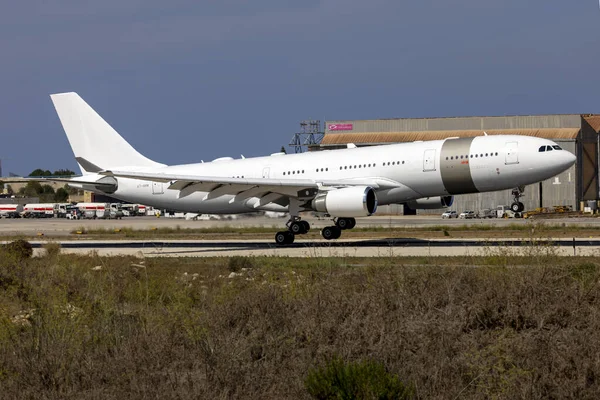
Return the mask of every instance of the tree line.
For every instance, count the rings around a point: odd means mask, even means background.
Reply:
[[[19,189],[16,193],[10,185],[5,185],[6,191],[11,195],[16,194],[25,197],[38,197],[40,202],[66,202],[70,195],[81,194],[81,190],[64,185],[55,190],[51,185],[34,181],[30,181],[24,186]],[[68,169],[59,169],[53,172],[49,170],[38,169],[31,172],[27,177],[66,177],[75,175],[75,172]],[[3,183],[0,179],[0,189],[2,189]]]

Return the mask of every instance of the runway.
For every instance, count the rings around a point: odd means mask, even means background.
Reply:
[[[559,256],[573,256],[600,255],[600,238],[582,239],[547,239],[534,241],[514,239],[433,239],[390,238],[382,239],[348,240],[332,241],[316,240],[300,241],[291,245],[277,246],[268,240],[228,240],[224,241],[206,240],[168,240],[160,241],[138,240],[91,240],[59,241],[63,253],[85,254],[94,251],[101,255],[131,255],[139,257],[175,257],[258,256],[319,257],[344,256],[364,257],[427,256],[476,256],[509,254],[513,255],[526,254],[551,254]],[[46,241],[33,241],[35,254],[40,255],[44,253],[43,247]]]

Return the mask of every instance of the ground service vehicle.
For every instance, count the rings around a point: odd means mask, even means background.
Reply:
[[[451,210],[444,212],[441,217],[443,218],[441,219],[447,219],[458,218],[458,214],[456,211],[451,211]]]

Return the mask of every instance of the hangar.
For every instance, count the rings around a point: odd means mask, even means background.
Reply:
[[[600,115],[588,114],[569,114],[562,115],[435,118],[403,119],[354,120],[326,121],[324,135],[318,147],[323,150],[346,147],[349,142],[359,146],[364,146],[416,141],[437,140],[453,137],[471,137],[483,135],[524,135],[550,139],[556,142],[563,148],[575,154],[577,158],[575,165],[568,170],[552,179],[526,187],[522,199],[527,211],[538,207],[571,206],[575,210],[581,210],[589,204],[595,204],[599,197],[598,162],[598,150],[600,127]],[[457,211],[470,210],[494,209],[499,205],[510,205],[513,200],[511,190],[504,191],[456,196],[452,209]],[[388,212],[399,212],[392,207]]]

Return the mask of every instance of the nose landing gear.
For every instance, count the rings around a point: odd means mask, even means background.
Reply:
[[[516,213],[519,213],[524,211],[524,205],[521,201],[520,203],[520,199],[523,195],[524,189],[523,185],[512,190],[512,195],[514,200],[512,204],[511,205],[511,210]]]

